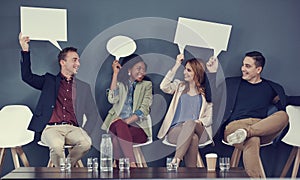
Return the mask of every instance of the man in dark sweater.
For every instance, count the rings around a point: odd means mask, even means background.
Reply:
[[[243,160],[245,169],[250,177],[259,178],[264,178],[264,173],[260,167],[260,154],[259,156],[260,144],[271,142],[271,141],[276,138],[288,124],[288,116],[285,111],[285,108],[287,104],[287,99],[282,86],[269,80],[264,79],[261,77],[261,73],[264,67],[265,59],[262,53],[255,51],[246,53],[241,70],[243,76],[226,78],[227,100],[223,119],[222,120],[223,128],[225,125],[224,140],[243,151]],[[212,72],[216,72],[218,67],[217,59],[207,62],[208,71]],[[268,116],[268,108],[273,104],[277,107],[278,111]]]

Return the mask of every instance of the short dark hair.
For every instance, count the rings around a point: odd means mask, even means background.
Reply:
[[[65,58],[68,52],[76,52],[77,54],[77,49],[73,47],[67,47],[63,49],[62,49],[58,55],[58,62],[60,66],[60,60],[65,60]]]
[[[264,56],[263,56],[261,52],[255,51],[250,51],[252,52],[247,52],[245,55],[245,56],[253,58],[255,61],[256,68],[257,67],[262,67],[263,70],[265,64],[265,60],[266,61]]]

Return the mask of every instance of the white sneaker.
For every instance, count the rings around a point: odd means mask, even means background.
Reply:
[[[244,129],[237,129],[236,131],[227,136],[227,142],[232,145],[234,144],[238,144],[244,142],[245,138],[246,140],[247,135],[247,131]]]

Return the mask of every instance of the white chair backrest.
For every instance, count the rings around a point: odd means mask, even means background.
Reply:
[[[288,144],[294,146],[298,146],[299,148],[300,144],[299,132],[300,130],[300,106],[289,106],[291,105],[287,106],[286,110],[289,117],[289,129],[287,133],[283,138],[282,141]]]
[[[10,147],[21,146],[33,141],[34,136],[34,132],[27,130],[29,124],[31,120],[32,114],[32,113],[28,107],[24,105],[7,105],[1,109],[0,114],[0,147]]]

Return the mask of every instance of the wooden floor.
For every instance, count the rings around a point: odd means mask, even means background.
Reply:
[[[90,172],[87,171],[87,168],[72,168],[71,173],[60,172],[59,168],[35,167],[21,167],[14,170],[10,173],[1,178],[4,179],[109,179],[118,179],[122,178],[131,179],[157,179],[161,178],[165,179],[188,178],[248,178],[247,174],[243,169],[239,168],[233,168],[225,172],[221,172],[218,170],[215,172],[209,172],[204,168],[191,168],[179,167],[177,172],[168,172],[166,167],[159,167],[137,168],[133,168],[128,172],[120,172],[115,168],[112,173]]]

